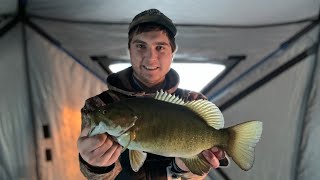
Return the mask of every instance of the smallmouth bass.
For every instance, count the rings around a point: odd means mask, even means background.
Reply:
[[[155,97],[140,97],[125,99],[99,108],[88,114],[91,122],[91,129],[89,136],[103,133],[107,133],[112,136],[121,145],[129,149],[129,156],[132,169],[137,172],[143,164],[148,153],[169,157],[178,157],[184,162],[191,172],[198,175],[202,175],[210,170],[210,166],[201,153],[204,150],[209,149],[215,146],[224,150],[242,170],[248,170],[252,168],[254,161],[254,149],[262,134],[262,122],[258,121],[250,121],[233,126],[228,128],[224,128],[224,119],[223,115],[217,106],[211,102],[206,100],[197,100],[185,102],[180,98],[162,91],[156,93]]]

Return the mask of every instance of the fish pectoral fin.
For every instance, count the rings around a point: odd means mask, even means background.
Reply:
[[[147,154],[147,153],[141,151],[133,150],[129,150],[129,154],[130,164],[133,170],[133,171],[137,172],[142,166],[145,160],[146,160]]]
[[[208,172],[210,172],[209,171],[211,167],[210,165],[201,153],[199,155],[189,158],[180,158],[185,164],[192,173],[197,175],[201,176]]]
[[[128,147],[133,140],[135,140],[136,136],[136,135],[135,131],[131,131],[130,134],[130,139],[126,146],[124,147],[121,153],[123,153]]]

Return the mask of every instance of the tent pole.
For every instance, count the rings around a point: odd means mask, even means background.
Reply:
[[[246,59],[246,55],[233,55],[228,57],[226,65],[226,69],[219,75],[206,85],[200,92],[206,95],[210,92],[210,90],[218,84],[225,78],[227,74],[233,70],[240,62]]]
[[[304,34],[310,31],[311,30],[320,23],[320,20],[318,19],[316,20],[301,30],[299,32],[289,39],[281,44],[279,47],[279,48],[272,52],[267,56],[262,59],[262,60],[255,64],[243,73],[241,74],[236,78],[224,86],[213,93],[207,92],[212,95],[210,95],[209,94],[208,99],[213,100],[218,97],[221,93],[225,91],[234,84],[238,81],[257,68],[266,62],[270,60],[273,56],[277,55],[281,52],[285,50],[293,43],[297,40]]]
[[[61,43],[52,37],[47,34],[49,33],[47,33],[35,24],[34,23],[29,20],[31,19],[26,19],[26,24],[32,29],[50,42],[56,47],[67,54],[68,55],[75,61],[92,74],[98,79],[102,81],[104,83],[106,83],[104,78],[99,76],[97,73],[96,73],[89,67],[83,63],[76,57],[65,48],[61,45]]]
[[[36,118],[34,113],[33,102],[32,87],[30,74],[29,70],[30,68],[28,54],[27,49],[26,30],[25,24],[23,22],[22,26],[22,30],[23,52],[25,60],[25,72],[27,80],[27,89],[29,106],[30,118],[32,123],[34,139],[35,151],[35,158],[36,174],[36,178],[40,180],[40,172],[39,159],[38,157],[39,153],[38,146],[38,142],[37,123],[35,122]]]
[[[25,60],[25,71],[27,82],[27,90],[29,106],[30,117],[33,129],[33,133],[35,149],[35,157],[36,175],[36,179],[40,180],[41,179],[40,172],[39,159],[38,157],[39,153],[38,146],[38,142],[37,123],[35,122],[36,118],[33,106],[33,98],[32,91],[31,76],[29,70],[30,68],[28,54],[27,46],[26,29],[25,21],[26,17],[26,13],[25,9],[27,2],[27,0],[19,0],[18,3],[18,13],[17,20],[21,21],[22,23],[22,37],[23,53]]]
[[[308,56],[316,52],[316,44],[313,45],[284,64],[278,68],[271,72],[261,79],[245,89],[235,96],[227,101],[219,107],[222,112],[240,100],[248,95],[252,92],[268,82],[293,66],[299,62],[303,60]]]
[[[0,29],[0,38],[15,26],[19,21],[19,17],[17,16],[15,16],[14,19],[13,19],[10,21]]]

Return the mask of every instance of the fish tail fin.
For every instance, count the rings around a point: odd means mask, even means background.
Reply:
[[[243,123],[242,123],[226,129],[229,133],[229,141],[228,146],[226,149],[227,154],[232,157],[232,158],[237,165],[242,169],[246,171],[252,168],[254,161],[254,149],[257,143],[260,139],[262,132],[262,122],[258,121],[251,121]]]

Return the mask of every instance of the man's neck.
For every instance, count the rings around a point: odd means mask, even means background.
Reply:
[[[157,91],[161,89],[164,89],[166,84],[165,78],[162,82],[152,86],[148,86],[144,84],[140,81],[133,75],[133,82],[142,90],[148,93],[156,92]]]

